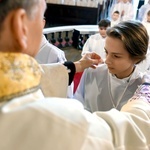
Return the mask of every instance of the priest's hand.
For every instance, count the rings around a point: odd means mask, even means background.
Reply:
[[[94,69],[97,67],[95,66],[99,66],[97,65],[104,62],[99,55],[93,52],[88,52],[90,53],[87,53],[84,55],[82,57],[79,61],[74,62],[76,68],[76,72],[83,72],[84,70],[85,69],[90,67]]]

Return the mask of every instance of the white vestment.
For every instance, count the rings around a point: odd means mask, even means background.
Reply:
[[[148,48],[146,56],[146,60],[145,58],[143,61],[136,65],[140,71],[144,73],[145,72],[149,72],[150,70],[150,49]]]
[[[142,23],[145,27],[147,30],[149,37],[150,39],[150,22],[144,21]]]
[[[128,99],[132,97],[134,93],[137,88],[142,82],[142,73],[139,72],[138,68],[135,69],[132,75],[129,80],[126,81],[124,80],[113,77],[109,72],[107,67],[106,64],[101,64],[103,65],[99,65],[96,69],[92,69],[90,68],[85,70],[82,76],[74,97],[75,98],[82,102],[86,109],[92,112],[97,111],[105,111],[110,110],[110,109],[115,107],[119,110],[120,110],[122,106],[126,103]],[[115,83],[115,85],[112,84]]]
[[[119,19],[115,21],[113,20],[111,20],[111,27],[115,26],[116,25],[120,22]]]
[[[49,76],[51,75],[51,71],[49,69],[48,71],[49,65],[49,64],[56,63],[64,63],[66,60],[65,53],[60,49],[48,42],[48,41],[43,34],[42,39],[39,52],[38,53],[35,58],[40,65],[41,63],[43,68],[44,66],[44,72],[42,76],[42,82],[44,82],[44,84],[42,84],[42,88],[44,85],[44,95],[47,97],[51,96],[52,92],[51,90],[50,92],[51,87],[49,87],[49,82],[53,82],[55,81],[56,83],[56,86],[61,86],[61,84],[57,84],[61,82],[61,80],[57,79],[55,79],[51,80]],[[68,88],[67,97],[71,97],[73,96],[73,89],[74,87],[73,82]],[[66,96],[60,94],[59,98],[60,97],[66,97]],[[58,72],[57,73],[61,76],[61,72],[56,71]],[[64,92],[65,88],[61,91]],[[59,67],[62,66],[61,64]],[[63,79],[63,74],[62,77]],[[50,67],[51,69],[51,66]],[[48,84],[45,84],[46,83]],[[54,85],[55,87],[55,84]],[[58,92],[59,94],[59,91]]]
[[[44,64],[46,65],[41,65],[42,72],[41,85],[40,84],[43,93],[45,97],[54,97],[58,96],[57,97],[65,98],[67,97],[67,93],[66,95],[68,89],[69,89],[67,85],[68,85],[68,72],[66,67],[61,64]],[[65,85],[67,86],[64,86]]]
[[[105,59],[106,58],[106,54],[104,49],[105,43],[105,38],[104,38],[99,34],[101,33],[97,33],[95,34],[90,36],[87,40],[83,47],[83,49],[81,55],[83,55],[88,52],[94,52],[101,56],[102,59]]]
[[[35,58],[38,62],[38,63],[42,64],[57,63],[57,62],[64,63],[62,62],[66,61],[65,55],[63,51],[55,46],[48,42],[44,35],[43,35],[41,44],[40,49],[38,53]]]
[[[146,4],[141,6],[138,13],[138,19],[141,21],[146,21],[147,19],[146,20],[147,16],[147,13],[150,9],[150,4],[148,3]]]
[[[113,10],[112,9],[112,14],[110,15],[112,15],[114,11],[119,11],[120,15],[120,17],[119,17],[121,21],[125,21],[134,19],[134,9],[133,5],[129,2],[126,3],[120,2],[116,4],[115,3]],[[123,10],[124,11],[124,15],[121,19],[121,14]]]
[[[123,107],[122,112],[117,111],[116,109],[106,112],[97,112],[92,114],[83,109],[83,107],[78,101],[74,100],[55,98],[50,98],[44,99],[40,91],[16,98],[6,103],[1,103],[0,114],[0,138],[3,140],[0,140],[0,149],[3,150],[68,150],[123,150],[149,150],[150,146],[150,104],[140,100],[133,101],[128,103]]]
[[[100,150],[149,150],[150,146],[150,103],[148,103],[149,99],[144,95],[146,88],[150,95],[150,90],[144,86],[139,88],[140,92],[136,97],[131,100],[122,108],[121,112],[115,109],[107,112],[96,112],[93,114],[85,110],[80,102],[74,99],[58,98],[54,97],[49,98],[45,98],[38,86],[40,82],[40,70],[39,66],[33,58],[21,53],[21,55],[17,53],[12,55],[11,53],[8,54],[0,53],[0,63],[10,67],[1,67],[0,79],[6,79],[0,82],[0,134],[0,150]],[[68,78],[68,72],[64,69],[61,73]],[[54,74],[56,80],[61,77],[58,73]],[[50,69],[56,71],[57,66],[52,65]],[[15,78],[16,72],[17,67],[17,75],[22,74],[19,79]],[[67,87],[66,82],[61,82],[62,86]],[[139,94],[143,88],[143,95]],[[10,91],[5,91],[7,86]],[[59,89],[55,89],[57,94],[57,90],[62,90],[61,88]],[[27,82],[23,82],[25,78]],[[53,81],[51,86],[53,89]],[[34,83],[31,83],[31,78]],[[19,85],[15,87],[14,85]],[[24,55],[24,57],[20,56]]]

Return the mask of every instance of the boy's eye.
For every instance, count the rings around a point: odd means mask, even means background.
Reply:
[[[120,56],[114,55],[115,58],[120,58]]]
[[[100,27],[100,30],[106,30],[106,28],[104,27]]]

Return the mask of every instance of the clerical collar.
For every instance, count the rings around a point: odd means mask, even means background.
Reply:
[[[132,74],[129,76],[121,79],[117,78],[114,74],[111,74],[112,78],[119,81],[119,80],[125,83],[129,82]]]

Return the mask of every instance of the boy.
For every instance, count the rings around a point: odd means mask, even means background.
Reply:
[[[102,59],[105,59],[105,53],[104,48],[106,35],[106,31],[109,26],[110,28],[110,24],[111,24],[109,20],[107,19],[102,19],[104,20],[100,20],[99,24],[98,22],[99,33],[97,33],[93,35],[91,35],[84,45],[83,48],[81,55],[83,55],[87,52],[94,52],[101,56]]]
[[[111,27],[119,23],[120,22],[119,17],[120,14],[119,11],[114,11],[111,17]]]

